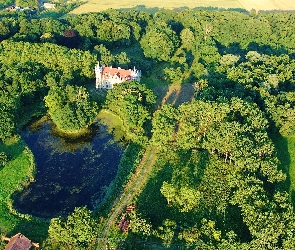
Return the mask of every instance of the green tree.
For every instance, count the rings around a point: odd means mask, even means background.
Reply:
[[[0,152],[0,167],[2,167],[6,165],[8,161],[8,157],[7,156],[4,152]]]
[[[4,106],[0,104],[0,140],[4,141],[16,133],[15,117],[14,116],[12,113],[12,110],[7,110]]]
[[[15,3],[17,6],[24,7],[28,7],[32,8],[40,6],[39,5],[38,1],[34,0],[16,0]]]
[[[175,32],[168,27],[164,24],[157,24],[157,26],[155,27],[150,27],[146,34],[143,37],[140,42],[142,48],[144,52],[144,55],[147,57],[153,58],[160,61],[169,61],[170,57],[171,57],[178,46],[179,44],[179,40]]]
[[[60,247],[60,249],[67,249],[71,248],[75,249],[86,249],[89,244],[95,239],[96,233],[96,223],[93,217],[91,212],[85,207],[79,207],[75,208],[74,212],[65,219],[61,218],[53,218],[50,223],[48,231],[48,240],[54,243],[51,245]]]
[[[176,226],[177,226],[175,221],[173,220],[165,219],[167,220],[163,221],[162,225],[158,227],[158,229],[154,232],[155,236],[156,236],[161,239],[166,247],[168,247],[171,245],[173,238],[175,235]]]
[[[45,98],[45,103],[51,118],[58,128],[62,130],[69,131],[75,131],[88,126],[93,123],[98,111],[98,108],[96,103],[90,100],[89,95],[85,89],[86,88],[68,85],[64,88],[60,87],[54,87],[49,90],[48,94]]]
[[[163,184],[160,190],[161,192],[165,197],[167,199],[168,205],[173,205],[177,207],[178,207],[181,212],[188,212],[196,208],[199,204],[199,202],[201,198],[201,193],[197,190],[192,187],[184,186],[179,187],[181,188],[175,188],[173,184],[170,184],[166,182],[163,182]]]
[[[162,109],[156,111],[153,116],[152,123],[152,129],[153,135],[152,140],[155,145],[157,145],[160,150],[167,151],[170,146],[172,145],[175,140],[174,134],[175,130],[175,124],[177,120],[177,118],[178,110],[173,107],[173,106],[169,104],[162,105]]]
[[[99,60],[99,61],[102,65],[111,66],[112,66],[115,61],[116,58],[112,55],[110,51],[102,44],[94,46],[95,52],[98,52]]]
[[[193,32],[188,28],[186,28],[182,30],[180,34],[181,42],[182,42],[182,46],[188,50],[192,50],[192,49],[194,46],[195,37]]]
[[[147,120],[151,119],[151,109],[155,101],[155,97],[152,91],[146,88],[145,85],[139,83],[135,81],[130,81],[115,85],[112,90],[108,91],[105,104],[105,108],[109,109],[119,116],[122,120],[127,129],[132,135],[134,138],[141,137],[145,134],[144,126]]]
[[[129,215],[130,223],[129,227],[131,231],[135,233],[139,233],[143,235],[143,236],[147,236],[151,235],[152,231],[152,227],[151,224],[146,221],[146,219],[142,218],[143,217],[134,210],[132,211],[131,211]]]

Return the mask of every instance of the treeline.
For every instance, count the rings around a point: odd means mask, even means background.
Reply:
[[[76,46],[83,48],[91,49],[98,43],[103,43],[111,48],[117,46],[125,46],[140,40],[146,36],[146,40],[153,36],[154,40],[171,42],[169,48],[185,39],[180,38],[187,36],[195,40],[186,39],[187,45],[194,43],[196,38],[200,43],[210,37],[214,37],[215,41],[228,52],[236,51],[245,49],[252,50],[260,49],[260,52],[285,52],[294,48],[294,15],[289,13],[273,13],[267,14],[251,15],[244,13],[225,11],[204,11],[186,10],[179,12],[164,10],[153,15],[140,11],[127,11],[119,12],[115,10],[108,10],[104,12],[69,16],[63,19],[43,18],[37,16],[27,16],[23,13],[17,16],[11,17],[2,14],[0,25],[2,38],[21,39],[33,42],[47,41],[42,35],[49,33],[61,43],[59,39],[67,29],[74,29],[81,40]],[[160,37],[163,32],[165,36]],[[151,49],[156,50],[157,46]]]
[[[272,54],[293,53],[294,45],[294,15],[287,13],[279,13],[252,15],[243,13],[224,11],[202,11],[186,10],[179,12],[164,10],[152,15],[145,12],[129,11],[119,12],[115,10],[108,10],[104,12],[79,15],[71,15],[63,19],[43,18],[36,16],[32,17],[21,15],[17,17],[9,17],[2,15],[0,23],[0,39],[10,39],[16,41],[41,42],[49,42],[92,51],[96,45],[102,44],[109,50],[119,47],[133,46],[139,42],[146,56],[161,61],[170,61],[176,50],[182,46],[182,50],[177,53],[178,57],[186,55],[188,51],[192,52],[193,56],[199,58],[201,52],[208,55],[217,53],[210,46],[217,47],[220,54],[233,53],[244,54],[251,50],[257,51],[264,54]],[[209,43],[211,37],[213,41]]]
[[[0,3],[0,8],[4,8],[5,7],[13,4],[15,2],[12,0],[1,0]]]

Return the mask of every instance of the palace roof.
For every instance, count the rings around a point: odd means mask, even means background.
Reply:
[[[102,75],[106,76],[110,75],[108,76],[114,76],[116,75],[121,78],[131,79],[131,74],[132,72],[129,68],[129,70],[118,68],[108,67],[104,67],[102,73]]]

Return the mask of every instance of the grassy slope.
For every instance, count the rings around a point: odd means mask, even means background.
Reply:
[[[291,195],[293,203],[294,205],[295,201],[295,136],[290,136],[286,138],[287,140],[288,150],[290,162],[289,160],[289,167],[288,171],[290,179],[290,186],[289,191]]]
[[[281,187],[289,193],[291,197],[293,205],[294,203],[295,205],[295,136],[283,136],[279,134],[271,134],[271,137],[274,143],[276,149],[278,153],[278,157],[280,161],[280,163],[279,167],[283,172],[287,174],[287,177],[286,181],[281,184]]]
[[[0,187],[1,185],[0,194],[0,230],[1,234],[8,235],[10,236],[19,232],[20,232],[31,239],[36,242],[43,240],[46,236],[48,227],[47,223],[33,219],[29,216],[18,214],[12,208],[12,201],[11,197],[15,190],[19,190],[33,179],[34,171],[34,166],[32,153],[25,147],[23,141],[11,143],[7,145],[0,144],[0,151],[3,151],[10,156],[12,160],[4,167],[0,171]]]

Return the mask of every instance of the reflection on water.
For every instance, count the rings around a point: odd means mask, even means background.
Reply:
[[[92,128],[90,132],[85,134],[81,137],[72,139],[59,137],[53,129],[51,123],[46,121],[36,130],[30,130],[28,128],[23,132],[22,136],[34,154],[37,167],[37,172],[35,177],[35,181],[15,197],[14,205],[19,212],[31,214],[37,216],[46,218],[66,215],[74,210],[74,207],[86,205],[88,208],[93,209],[95,204],[104,197],[107,187],[115,176],[119,162],[123,152],[123,147],[114,141],[112,135],[108,134],[106,126],[98,124]]]

